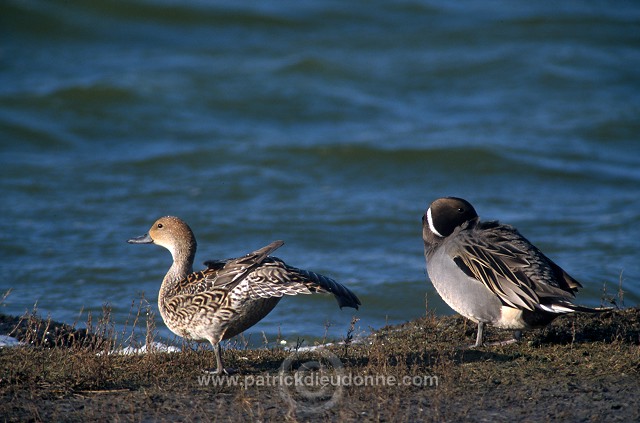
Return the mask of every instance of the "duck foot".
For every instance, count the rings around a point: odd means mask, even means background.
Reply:
[[[512,339],[504,341],[500,341],[484,344],[487,346],[504,346],[512,344],[519,342],[519,341],[515,339]]]
[[[513,338],[509,340],[503,341],[499,341],[491,343],[485,344],[488,346],[504,346],[520,342],[522,338],[522,331],[518,330],[517,329],[514,333]]]
[[[476,343],[468,347],[468,348],[472,349],[484,346],[504,346],[519,342],[521,341],[522,335],[522,331],[518,330],[514,331],[513,338],[509,340],[490,343],[484,343],[484,328],[485,324],[481,321],[478,325],[478,330],[477,334]]]
[[[207,374],[214,375],[220,375],[220,376],[224,375],[229,376],[238,373],[238,369],[229,368],[225,368],[221,370],[219,369],[203,369],[202,372]]]

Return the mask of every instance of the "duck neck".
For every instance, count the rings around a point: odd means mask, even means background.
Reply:
[[[159,304],[160,305],[165,297],[175,295],[179,282],[186,278],[193,272],[193,264],[195,257],[196,249],[197,245],[195,239],[194,239],[189,242],[176,246],[170,250],[173,258],[173,262],[163,280],[158,300]]]

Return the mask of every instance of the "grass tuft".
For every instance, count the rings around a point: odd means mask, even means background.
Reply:
[[[539,420],[604,420],[637,421],[640,417],[636,402],[640,389],[640,309],[633,308],[561,317],[544,329],[526,332],[520,344],[469,349],[475,338],[475,327],[459,316],[439,317],[427,309],[424,316],[400,325],[389,325],[361,337],[355,334],[357,318],[353,317],[343,340],[317,350],[300,350],[303,340],[290,350],[265,339],[264,347],[249,349],[247,340],[241,336],[226,344],[225,359],[244,378],[277,377],[283,362],[294,354],[307,363],[296,370],[314,373],[313,363],[327,361],[317,355],[323,349],[340,360],[345,374],[378,382],[370,385],[346,385],[331,408],[312,411],[300,406],[305,391],[291,391],[297,402],[286,401],[281,386],[202,385],[203,369],[211,369],[214,355],[208,347],[182,340],[182,352],[169,354],[154,350],[145,355],[121,355],[111,353],[125,346],[151,345],[159,339],[151,306],[143,297],[133,303],[124,329],[116,330],[109,304],[105,304],[98,316],[88,313],[84,329],[58,323],[38,316],[37,306],[18,319],[0,314],[0,330],[18,337],[25,346],[0,349],[0,413],[5,421],[100,421],[105,419],[169,421],[215,420],[362,421],[437,421],[510,419]],[[488,328],[488,342],[511,338],[510,332]],[[321,391],[313,401],[328,401],[333,391]],[[425,382],[390,386],[389,379]]]

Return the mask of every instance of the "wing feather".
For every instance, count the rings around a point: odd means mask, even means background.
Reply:
[[[274,251],[284,244],[284,241],[277,240],[262,248],[248,254],[240,258],[225,260],[223,265],[217,260],[204,262],[204,264],[214,271],[207,274],[206,278],[212,282],[214,287],[222,288],[226,287],[230,291],[255,269],[262,265],[263,261]]]
[[[275,241],[264,247],[239,258],[228,259],[224,260],[209,260],[204,263],[207,267],[205,270],[192,273],[180,281],[167,293],[167,297],[171,297],[179,295],[192,295],[209,292],[216,290],[225,291],[230,291],[254,269],[262,263],[267,256],[285,243],[282,241]]]
[[[478,232],[470,236],[471,232],[460,231],[461,241],[457,246],[458,250],[454,257],[455,264],[468,275],[476,279],[497,295],[504,304],[512,307],[525,309],[533,311],[541,302],[539,292],[548,291],[556,296],[565,297],[567,292],[558,288],[553,282],[540,279],[536,280],[532,277],[536,272],[532,267],[533,258],[539,255],[546,260],[533,246],[512,227],[506,225],[490,226],[491,230],[480,234],[485,236],[478,236]],[[483,228],[471,227],[471,231],[481,231]],[[543,266],[547,263],[538,263]]]
[[[283,244],[282,240],[274,242],[241,258],[221,260],[211,260],[204,263],[208,268],[200,272],[196,272],[179,282],[171,296],[188,295],[205,295],[210,292],[225,292],[232,297],[240,297],[247,296],[252,299],[279,297],[290,295],[321,293],[332,293],[336,298],[340,307],[346,306],[356,308],[361,304],[356,295],[347,288],[330,278],[316,273],[288,266],[281,260],[269,255]],[[217,300],[223,301],[226,297]]]
[[[253,298],[264,298],[276,296],[321,293],[333,293],[340,307],[352,307],[357,309],[361,303],[355,294],[343,285],[330,278],[316,273],[286,265],[282,260],[274,257],[269,257],[260,268],[255,269],[247,278],[248,286],[248,294]]]

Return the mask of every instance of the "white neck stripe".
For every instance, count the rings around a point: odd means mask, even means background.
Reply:
[[[444,236],[439,233],[434,226],[431,212],[431,208],[429,208],[427,212],[427,218],[430,231],[439,237],[444,238]]]

